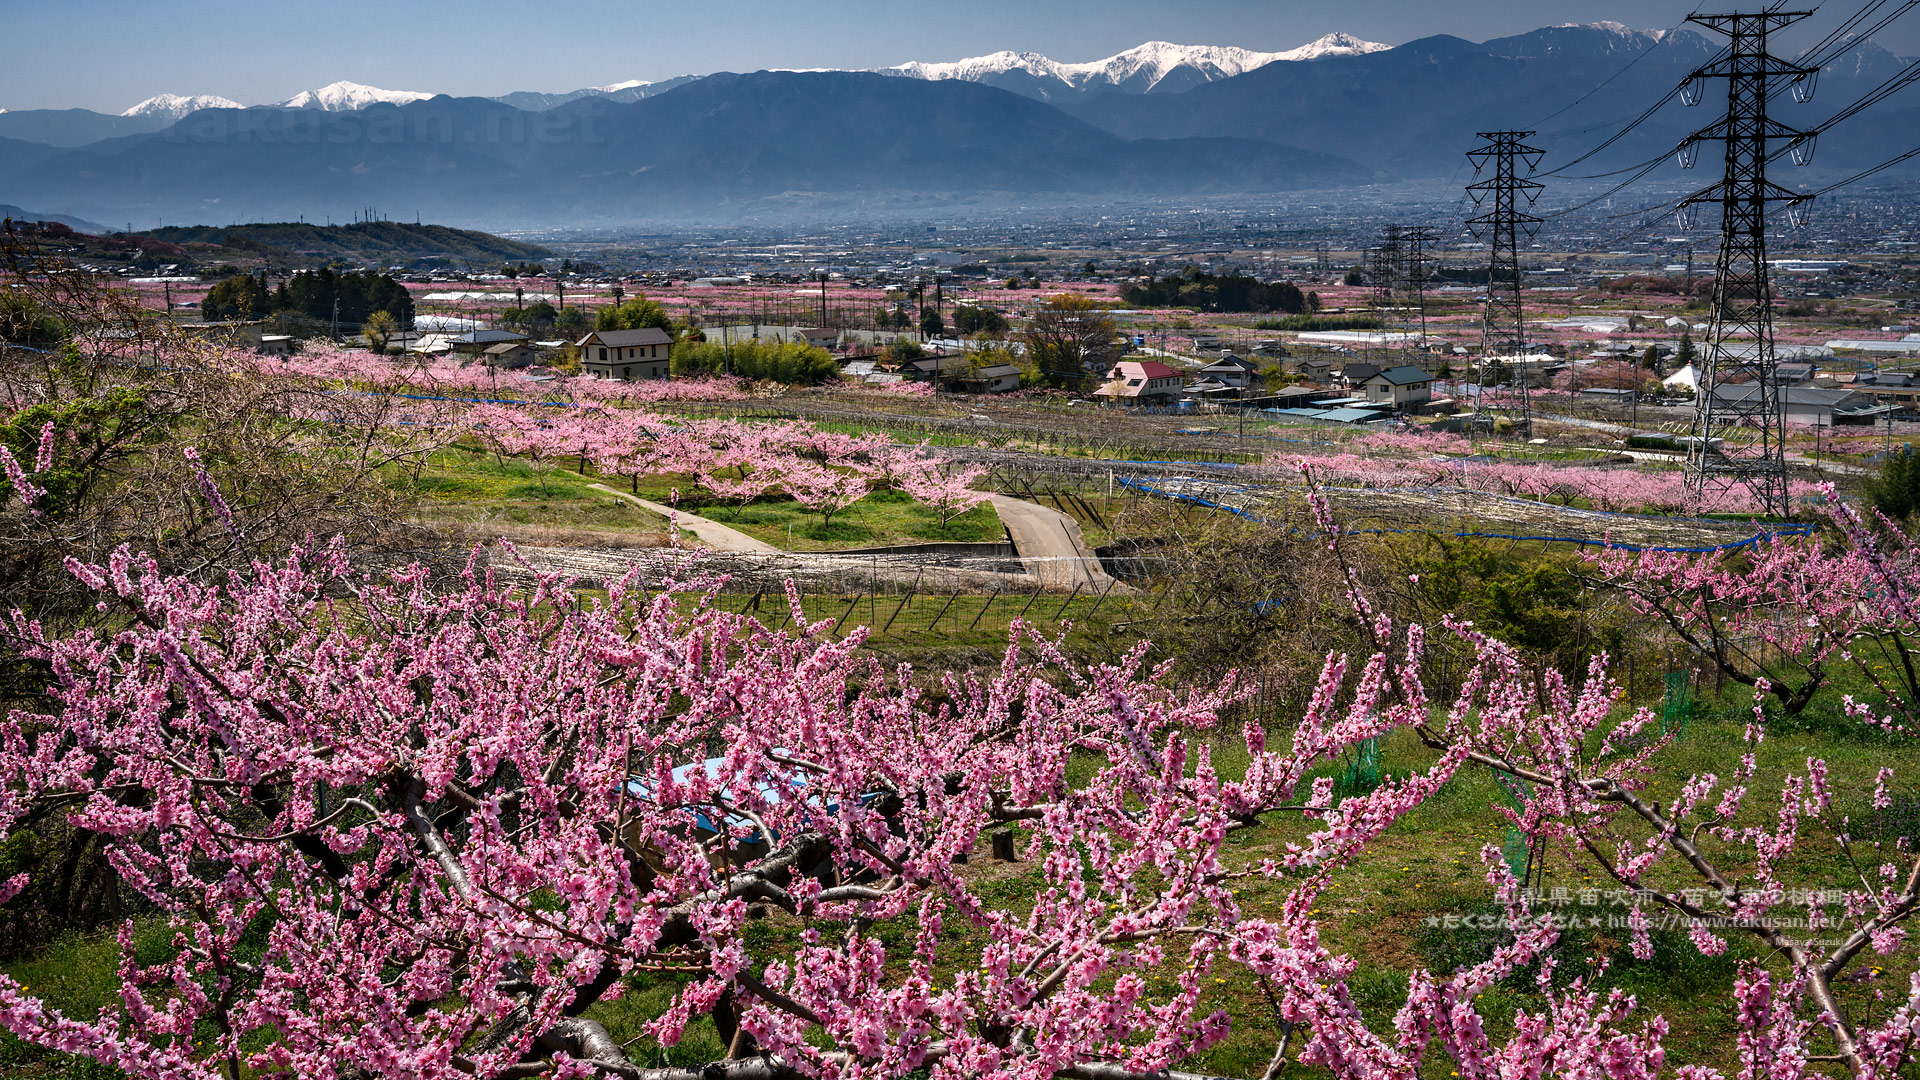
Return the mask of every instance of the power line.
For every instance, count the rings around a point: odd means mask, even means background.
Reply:
[[[1634,130],[1681,93],[1686,83],[1678,85],[1632,120],[1626,127],[1580,156],[1554,170],[1539,174],[1545,176],[1563,176],[1565,171],[1599,154]],[[1715,59],[1725,57],[1724,49]]]
[[[1571,110],[1587,100],[1632,68],[1660,45],[1666,43],[1683,23],[1676,23],[1658,36],[1649,46],[1634,57],[1624,66],[1571,103],[1536,122],[1536,128],[1548,121]]]
[[[1854,175],[1820,188],[1806,195],[1805,199],[1813,199],[1866,178],[1900,163],[1920,155],[1920,148],[1915,148]]]

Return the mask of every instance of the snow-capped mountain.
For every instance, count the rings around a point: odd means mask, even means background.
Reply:
[[[203,109],[226,108],[243,108],[240,103],[218,95],[193,95],[187,96],[164,93],[149,98],[123,111],[120,115],[128,117],[149,116],[161,116],[177,119]]]
[[[1362,55],[1387,50],[1394,47],[1383,43],[1371,42],[1343,32],[1334,32],[1294,49],[1272,54],[1276,60],[1295,61],[1315,60],[1332,57]]]
[[[1037,53],[1005,51],[951,62],[913,62],[876,70],[889,74],[932,80],[953,79],[985,83],[1047,99],[1061,93],[1113,90],[1136,93],[1183,90],[1199,84],[1235,76],[1275,62],[1309,60],[1377,52],[1391,47],[1336,32],[1296,49],[1278,52],[1259,52],[1231,46],[1188,46],[1155,40],[1104,59],[1081,63],[1060,62]]]
[[[435,94],[423,92],[387,90],[341,80],[315,90],[304,91],[276,104],[285,108],[316,108],[332,112],[359,110],[378,103],[403,104],[430,99]]]

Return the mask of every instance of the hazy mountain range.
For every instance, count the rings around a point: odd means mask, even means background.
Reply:
[[[1439,35],[1392,48],[1336,34],[1285,53],[1153,42],[1089,64],[1009,52],[945,63],[913,63],[872,71],[775,71],[628,82],[555,94],[519,92],[495,98],[457,98],[336,83],[269,106],[240,108],[227,99],[156,97],[117,117],[75,109],[0,113],[0,201],[111,221],[208,223],[349,215],[370,205],[392,215],[498,226],[606,223],[688,215],[719,217],[868,205],[959,204],[1033,198],[1263,192],[1454,175],[1480,129],[1541,126],[1549,167],[1572,158],[1657,100],[1718,48],[1690,30],[1667,34],[1596,24],[1554,27],[1480,43]],[[1822,164],[1854,169],[1913,146],[1920,127],[1913,97],[1902,94],[1821,138]],[[1823,71],[1818,106],[1781,105],[1780,119],[1807,127],[1864,93],[1905,64],[1873,44],[1861,42]],[[1575,172],[1591,174],[1658,155],[1713,111],[1672,105]]]

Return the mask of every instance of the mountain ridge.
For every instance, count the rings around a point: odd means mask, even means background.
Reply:
[[[1022,92],[1021,85],[1004,85],[1006,79],[1027,76],[1045,86],[1049,80],[1061,84],[1060,89],[1081,93],[1103,90],[1148,93],[1164,89],[1177,90],[1204,82],[1233,77],[1277,62],[1304,62],[1331,56],[1366,54],[1392,48],[1343,33],[1332,33],[1294,49],[1276,52],[1260,52],[1232,46],[1184,45],[1154,40],[1102,59],[1085,62],[1061,62],[1035,52],[1004,51],[947,62],[910,62],[869,71],[930,80],[953,79],[987,83]],[[1049,100],[1055,91],[1050,87],[1035,95]]]
[[[310,108],[201,109],[176,121],[86,113],[0,114],[0,199],[107,220],[221,222],[350,215],[371,205],[406,218],[418,211],[455,223],[508,226],[787,212],[789,208],[1061,198],[1255,193],[1454,176],[1478,131],[1540,126],[1547,170],[1606,140],[1717,52],[1717,43],[1690,30],[1650,31],[1604,24],[1550,27],[1478,43],[1440,34],[1392,48],[1321,56],[1308,62],[1270,62],[1182,89],[1133,87],[1046,99],[1032,88],[961,78],[909,78],[882,72],[718,72],[665,89],[642,81],[611,84],[537,111],[489,98],[436,96],[329,110],[353,94],[314,95]],[[1879,164],[1889,135],[1920,128],[1920,87],[1821,137],[1820,163],[1791,182]],[[1810,129],[1905,64],[1868,40],[1845,49],[1823,69],[1820,104],[1783,103],[1782,120]],[[1671,103],[1576,170],[1588,174],[1665,157],[1680,138],[1712,118]],[[1090,61],[1086,72],[1161,78],[1190,53],[1148,50],[1111,69]],[[17,138],[17,124],[36,131],[71,121],[93,126],[103,137],[68,148]],[[1266,54],[1226,58],[1251,65]]]
[[[205,108],[234,108],[241,107],[240,103],[217,95],[180,95],[164,93],[149,98],[127,109],[118,115],[125,117],[132,117],[156,115],[176,119]]]
[[[317,108],[331,112],[356,111],[375,104],[404,104],[432,99],[436,94],[418,91],[399,91],[383,89],[345,80],[339,80],[319,88],[301,92],[274,104],[277,108]]]
[[[319,109],[222,109],[192,114],[160,133],[119,137],[63,152],[0,178],[10,200],[94,217],[222,223],[347,214],[373,204],[404,216],[419,208],[444,221],[527,224],[623,220],[745,207],[819,195],[871,200],[887,193],[973,195],[1179,194],[1328,186],[1358,179],[1354,164],[1335,156],[1231,138],[1127,140],[1069,116],[1043,102],[973,82],[905,80],[873,73],[719,73],[630,104],[588,97],[536,115],[482,98],[444,97],[342,113]]]

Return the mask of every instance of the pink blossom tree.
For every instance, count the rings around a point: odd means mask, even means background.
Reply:
[[[858,502],[869,493],[868,479],[858,471],[837,469],[798,457],[790,457],[780,467],[781,485],[792,498],[806,508],[822,514],[822,527],[830,527],[832,515]]]
[[[945,529],[953,517],[987,501],[988,495],[972,488],[986,472],[984,465],[969,465],[958,468],[934,458],[915,455],[902,467],[897,467],[893,474],[893,482],[897,488],[938,513],[941,529]]]
[[[49,812],[102,836],[117,870],[176,930],[167,955],[139,957],[123,931],[120,997],[95,1017],[69,1016],[0,974],[0,1027],[145,1077],[620,1077],[636,1080],[960,1077],[1191,1080],[1175,1069],[1247,1022],[1272,1025],[1270,1077],[1295,1064],[1348,1080],[1426,1076],[1650,1078],[1665,1072],[1665,1021],[1587,975],[1555,980],[1557,935],[1490,847],[1480,854],[1507,931],[1489,958],[1454,972],[1415,971],[1393,1016],[1366,1016],[1350,985],[1359,962],[1323,942],[1317,911],[1328,885],[1467,766],[1490,768],[1527,783],[1513,825],[1597,869],[1633,898],[1635,953],[1650,951],[1648,912],[1677,912],[1705,953],[1744,933],[1770,949],[1728,988],[1740,1034],[1728,1060],[1741,1080],[1800,1076],[1825,1063],[1864,1078],[1902,1075],[1920,1037],[1920,976],[1867,1015],[1854,1007],[1864,956],[1901,952],[1920,891],[1920,855],[1856,843],[1834,809],[1838,779],[1819,758],[1779,782],[1772,811],[1742,812],[1763,781],[1754,755],[1656,800],[1648,777],[1668,739],[1644,736],[1651,712],[1621,708],[1601,655],[1578,686],[1550,673],[1539,686],[1509,647],[1451,623],[1476,660],[1454,701],[1433,701],[1420,675],[1426,632],[1381,616],[1343,563],[1340,528],[1317,495],[1310,500],[1375,654],[1357,665],[1333,655],[1285,748],[1253,721],[1236,733],[1247,764],[1235,777],[1213,765],[1237,682],[1174,693],[1137,647],[1115,663],[1082,667],[1021,624],[997,670],[943,678],[938,695],[860,655],[861,629],[836,640],[789,595],[794,632],[675,597],[713,584],[694,577],[649,593],[629,579],[584,597],[558,576],[509,587],[476,559],[452,582],[417,569],[357,574],[337,544],[204,584],[172,576],[123,549],[102,565],[72,563],[110,621],[64,638],[16,617],[10,643],[49,671],[51,709],[12,711],[0,731],[0,837]],[[697,1018],[717,1026],[725,1056],[685,1066],[642,1068],[588,1011],[649,977],[678,983],[643,1033],[672,1046]],[[1365,793],[1337,798],[1326,767],[1355,745],[1403,729],[1430,746],[1431,757]],[[995,908],[954,862],[1005,828],[1039,875],[1029,905]],[[1792,859],[1817,841],[1853,856],[1860,880],[1811,895],[1793,881]],[[1488,1021],[1484,992],[1530,969],[1544,1006]],[[772,957],[749,948],[748,923],[761,911],[800,922],[799,944]],[[1233,971],[1257,983],[1267,1006],[1252,1016],[1215,1006],[1208,987]],[[1273,820],[1298,824],[1294,840],[1250,857],[1231,838]],[[1260,879],[1284,893],[1269,913],[1242,904],[1239,886]],[[12,461],[12,497],[33,501],[32,473]],[[1876,804],[1892,796],[1885,770],[1872,783]],[[1913,594],[1897,560],[1879,564]],[[1723,1075],[1689,1064],[1684,1080]]]
[[[1829,681],[1835,661],[1845,657],[1868,622],[1872,577],[1866,556],[1857,547],[1828,551],[1819,538],[1771,536],[1736,552],[1681,553],[1610,548],[1591,559],[1601,582],[1625,595],[1636,611],[1652,617],[1730,680],[1751,687],[1764,687],[1789,714],[1800,713]]]

